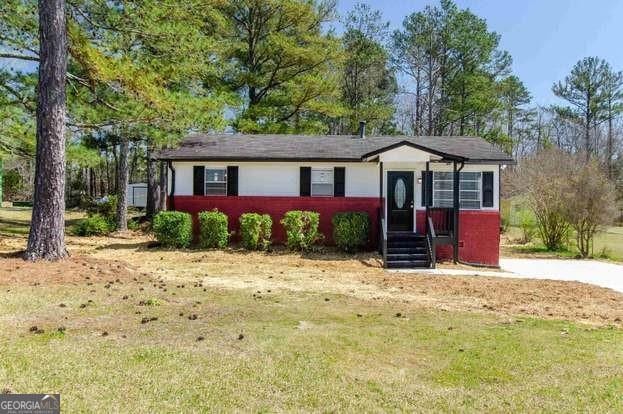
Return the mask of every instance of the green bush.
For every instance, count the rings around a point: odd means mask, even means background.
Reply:
[[[104,217],[110,221],[114,221],[116,216],[117,202],[117,195],[109,195],[99,200],[95,200],[91,198],[82,201],[83,207],[89,215],[93,215],[98,214]]]
[[[4,200],[10,201],[14,199],[21,191],[24,187],[24,180],[17,169],[13,169],[4,172],[4,176],[0,177],[0,181],[2,184],[2,191]]]
[[[239,220],[242,245],[247,249],[252,250],[264,250],[268,249],[271,243],[272,220],[269,214],[245,213],[240,216]]]
[[[365,247],[368,241],[370,222],[368,214],[364,212],[343,212],[334,214],[332,219],[333,229],[333,238],[337,247],[347,252],[353,252]]]
[[[198,214],[200,228],[199,237],[200,246],[206,248],[222,248],[227,246],[229,237],[228,228],[228,218],[225,214],[215,209],[214,210],[201,212]]]
[[[127,220],[127,226],[129,230],[133,231],[137,231],[141,229],[141,226],[139,220],[136,218],[132,218]]]
[[[519,225],[522,231],[522,235],[521,242],[525,244],[526,243],[530,243],[533,239],[537,231],[537,227],[536,220],[533,213],[529,209],[525,209],[518,212]]]
[[[114,227],[108,219],[99,214],[94,214],[84,219],[80,220],[74,229],[74,234],[80,236],[96,236],[105,235],[111,232]]]
[[[152,227],[154,233],[157,240],[165,246],[170,247],[189,247],[192,237],[192,222],[191,215],[187,213],[174,211],[163,211],[154,216]]]
[[[308,250],[318,241],[323,237],[318,230],[320,214],[316,212],[295,210],[286,212],[281,221],[286,233],[286,244],[289,249],[294,250],[300,250],[304,251]]]

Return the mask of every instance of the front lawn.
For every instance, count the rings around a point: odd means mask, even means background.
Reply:
[[[72,258],[60,263],[27,263],[14,256],[25,244],[25,232],[1,229],[0,270],[0,392],[60,392],[64,412],[360,411],[470,411],[474,412],[555,411],[619,412],[623,410],[623,296],[610,290],[577,283],[486,278],[429,276],[389,273],[379,267],[376,254],[345,255],[330,253],[303,256],[282,251],[263,253],[230,249],[219,251],[151,249],[148,237],[133,232],[119,237],[67,238]],[[25,230],[13,212],[0,211],[0,225],[13,220],[15,228]]]
[[[575,258],[579,253],[575,245],[575,240],[570,239],[570,245],[568,248],[556,251],[547,250],[536,235],[532,242],[526,244],[522,244],[517,242],[521,237],[521,228],[510,226],[502,238],[502,254],[507,256],[546,257]],[[623,262],[623,227],[612,226],[596,234],[594,242],[593,254],[593,258],[611,260]]]

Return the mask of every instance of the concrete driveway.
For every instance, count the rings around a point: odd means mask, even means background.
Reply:
[[[568,260],[546,259],[528,259],[500,258],[500,266],[505,272],[498,275],[504,277],[516,277],[573,281],[588,283],[609,288],[623,293],[623,265],[616,264],[592,260]]]

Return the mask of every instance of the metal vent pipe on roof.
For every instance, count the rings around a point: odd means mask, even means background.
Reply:
[[[366,121],[360,121],[359,124],[359,138],[363,138],[365,137]]]

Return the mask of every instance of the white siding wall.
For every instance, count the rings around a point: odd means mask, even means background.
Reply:
[[[300,166],[309,166],[316,168],[322,168],[345,167],[345,195],[352,197],[378,197],[379,185],[379,166],[376,162],[348,163],[298,163],[248,162],[173,162],[176,173],[176,184],[175,191],[176,195],[193,195],[193,165],[200,165],[214,167],[225,167],[229,165],[237,165],[239,169],[239,196],[299,196],[299,190]],[[421,186],[418,182],[421,173],[425,168],[425,162],[400,162],[384,161],[384,178],[383,189],[387,188],[387,171],[414,171],[414,203],[417,208],[421,208]],[[493,207],[487,208],[481,210],[499,210],[499,169],[497,165],[466,164],[462,171],[492,171],[494,179]],[[452,164],[446,164],[431,162],[429,167],[433,171],[452,171]]]
[[[258,162],[172,162],[176,172],[176,178],[175,195],[193,195],[193,166],[198,165],[209,167],[225,167],[229,165],[237,165],[239,169],[238,183],[240,196],[299,196],[300,167],[307,166],[314,168],[322,168],[345,167],[345,195],[352,197],[378,197],[379,187],[379,176],[378,163],[330,163]]]

